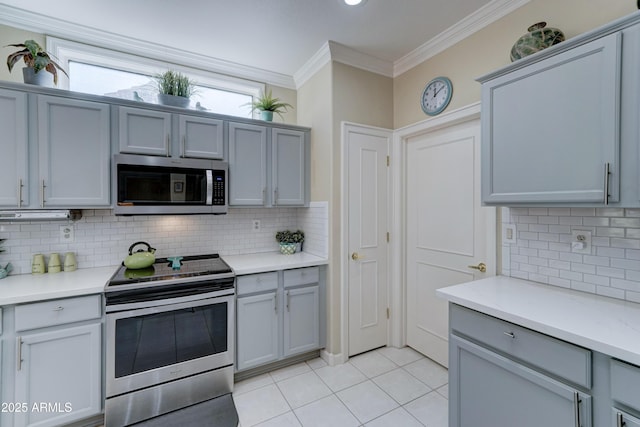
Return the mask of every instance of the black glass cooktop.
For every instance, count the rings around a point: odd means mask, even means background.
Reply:
[[[199,255],[179,257],[158,258],[152,266],[142,269],[129,269],[122,265],[112,277],[107,286],[108,287],[127,284],[155,281],[160,281],[207,275],[218,275],[232,272],[232,270],[218,254],[208,254],[206,255]]]

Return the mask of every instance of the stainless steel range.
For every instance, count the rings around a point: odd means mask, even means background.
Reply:
[[[217,254],[157,259],[154,265],[146,269],[130,270],[122,266],[113,276],[105,287],[106,337],[106,384],[105,427],[120,427],[136,423],[229,393],[233,389],[235,273]]]

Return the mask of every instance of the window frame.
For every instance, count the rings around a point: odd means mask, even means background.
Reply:
[[[69,70],[69,62],[74,61],[124,71],[152,76],[170,69],[183,73],[195,81],[197,85],[220,90],[248,95],[255,99],[267,86],[263,83],[230,76],[183,65],[175,64],[159,59],[155,59],[132,53],[127,53],[112,49],[94,46],[50,36],[46,36],[47,51],[51,53],[65,70]],[[64,73],[59,73],[58,88],[69,90],[69,79]],[[255,111],[250,117],[256,118]]]

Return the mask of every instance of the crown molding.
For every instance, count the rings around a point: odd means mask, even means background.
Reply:
[[[527,4],[530,0],[494,0],[484,6],[419,47],[402,58],[394,62],[393,77],[396,77],[443,51],[517,9]]]
[[[236,63],[164,46],[158,44],[131,38],[58,19],[6,5],[0,4],[0,23],[17,28],[102,47],[124,52],[136,54],[154,59],[162,59],[168,62],[227,75],[266,83],[291,89],[296,89],[294,79],[290,76]]]
[[[327,40],[322,46],[310,59],[305,62],[299,70],[295,73],[293,77],[296,87],[299,88],[316,74],[323,67],[331,61],[331,53],[329,43]]]

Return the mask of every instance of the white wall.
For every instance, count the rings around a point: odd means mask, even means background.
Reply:
[[[64,253],[70,251],[77,253],[78,268],[119,265],[128,253],[129,246],[136,241],[145,241],[157,249],[156,257],[203,254],[218,252],[223,255],[277,251],[279,246],[275,240],[276,231],[287,229],[300,229],[305,231],[304,251],[327,257],[328,215],[327,202],[315,202],[308,208],[238,209],[230,209],[228,215],[142,216],[113,216],[111,210],[84,210],[82,219],[73,223],[75,236],[74,243],[62,243],[60,237],[60,228],[65,222],[33,222],[0,224],[0,237],[8,239],[3,246],[6,250],[0,257],[1,266],[10,261],[14,267],[14,274],[29,273],[32,254],[43,253],[46,257],[53,252]],[[253,219],[261,220],[261,230],[256,232],[251,230]]]
[[[590,208],[502,208],[502,224],[516,224],[517,240],[515,244],[502,243],[502,255],[503,275],[531,280],[537,282],[631,301],[640,302],[640,209]],[[570,246],[572,230],[587,230],[592,232],[592,246],[590,254],[573,253]]]

